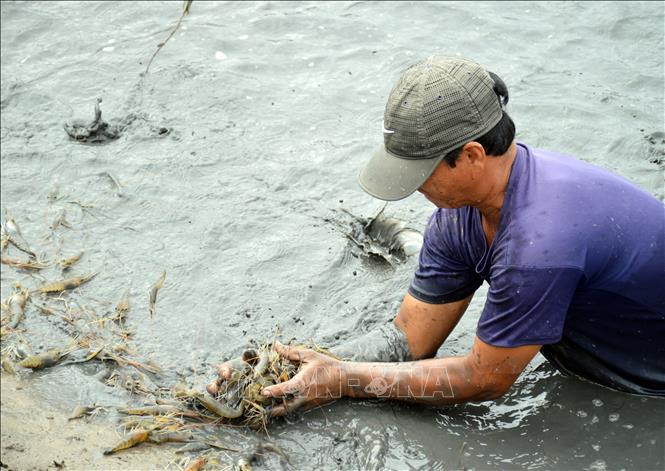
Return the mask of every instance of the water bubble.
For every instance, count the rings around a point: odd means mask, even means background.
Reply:
[[[594,450],[594,451],[598,452],[600,450],[601,446],[598,444],[593,444],[592,447]]]
[[[114,51],[115,48],[112,46],[108,46],[101,49],[105,52],[110,52]]]
[[[614,414],[610,414],[609,417],[608,416],[610,422],[617,422],[619,419],[620,415],[617,413],[612,413]]]
[[[240,40],[247,40],[249,37],[249,35],[245,35],[247,34],[243,35],[242,35],[237,38]]]
[[[576,415],[581,418],[586,418],[588,415],[588,413],[584,411],[580,410],[581,411],[577,411]]]
[[[604,404],[602,400],[596,398],[592,400],[592,404],[597,407],[602,407]]]
[[[216,51],[215,56],[216,59],[219,60],[223,60],[227,58],[226,54],[225,54],[221,51]]]
[[[607,469],[607,465],[605,461],[601,460],[597,460],[590,464],[590,465],[588,469],[591,471],[604,471]]]

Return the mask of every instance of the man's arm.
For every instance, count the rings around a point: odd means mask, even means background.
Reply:
[[[355,361],[376,362],[399,362],[432,357],[447,338],[457,324],[469,305],[472,295],[460,301],[444,304],[428,304],[417,299],[407,293],[401,306],[398,314],[391,325],[384,326],[367,333],[361,337],[331,349],[332,353],[341,358]]]
[[[470,304],[473,294],[464,299],[454,302],[443,304],[430,304],[419,300],[407,293],[401,306],[398,314],[394,320],[395,326],[405,333],[412,359],[416,360],[426,358],[432,358],[456,326]]]
[[[388,398],[434,405],[442,405],[460,403],[470,401],[482,401],[498,398],[507,392],[526,366],[540,349],[541,345],[531,345],[511,348],[495,347],[488,344],[476,337],[471,351],[465,356],[434,359],[403,363],[357,363],[345,362],[341,367],[343,375],[343,383],[347,385],[343,394],[353,397],[369,397]]]

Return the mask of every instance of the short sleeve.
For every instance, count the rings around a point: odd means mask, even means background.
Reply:
[[[505,347],[515,347],[525,345],[540,345],[556,343],[561,340],[567,312],[576,289],[583,277],[582,271],[576,268],[551,268],[497,267],[492,269],[491,280],[486,302],[477,327],[477,336],[484,342],[494,346]]]
[[[424,242],[419,257],[419,263],[408,292],[417,299],[430,304],[441,304],[453,302],[466,298],[478,289],[482,283],[482,279],[476,271],[472,259],[465,249],[466,245],[462,239],[464,219],[459,213],[438,210],[430,219],[424,235]]]

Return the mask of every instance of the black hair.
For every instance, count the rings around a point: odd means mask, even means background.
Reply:
[[[508,150],[514,139],[515,135],[515,124],[505,110],[505,106],[509,100],[509,96],[507,88],[502,79],[492,72],[487,71],[494,82],[493,88],[502,109],[502,116],[498,123],[489,131],[485,134],[472,140],[481,144],[484,149],[486,154],[492,156],[498,156],[503,154]],[[450,167],[456,167],[455,163],[464,147],[466,143],[461,146],[448,152],[444,159]]]

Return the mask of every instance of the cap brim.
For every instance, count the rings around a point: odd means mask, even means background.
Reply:
[[[361,171],[358,177],[359,183],[363,190],[372,196],[382,200],[391,201],[400,200],[414,193],[430,176],[445,155],[428,159],[405,159],[389,152],[382,143],[369,161]]]

